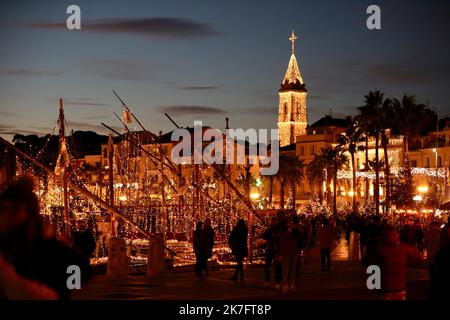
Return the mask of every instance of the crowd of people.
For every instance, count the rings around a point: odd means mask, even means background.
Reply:
[[[394,226],[379,216],[364,216],[349,214],[344,218],[321,215],[309,218],[280,210],[271,220],[262,234],[264,253],[264,282],[262,286],[286,292],[295,291],[300,282],[301,265],[305,262],[312,248],[316,248],[320,255],[320,272],[330,272],[332,268],[331,253],[340,238],[344,236],[350,246],[350,233],[355,233],[360,242],[356,246],[363,267],[366,268],[371,265],[379,265],[381,272],[381,290],[377,291],[383,299],[406,299],[406,290],[408,265],[424,262],[426,248],[426,258],[429,267],[430,283],[428,294],[430,298],[449,296],[442,291],[450,286],[449,278],[446,274],[449,267],[450,228],[448,223],[442,226],[438,221],[432,221],[426,228],[419,220]],[[243,259],[248,257],[248,228],[245,221],[240,219],[229,235],[228,243],[236,262],[235,272],[231,279],[244,281]],[[204,232],[200,221],[194,234],[194,246],[199,266],[205,265],[212,252],[212,247],[208,247],[208,240],[202,245],[196,243],[196,239],[205,239]],[[209,221],[207,228],[211,228]]]

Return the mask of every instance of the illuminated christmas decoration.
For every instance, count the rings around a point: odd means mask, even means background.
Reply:
[[[436,177],[445,179],[448,175],[448,168],[437,168],[439,169],[431,168],[420,168],[414,167],[416,168],[411,168],[411,175],[420,175],[428,177]],[[375,180],[375,172],[371,171],[356,171],[356,178],[367,178],[371,180]],[[337,176],[338,179],[352,179],[352,172],[344,170],[339,170]],[[391,175],[396,176],[400,173],[398,168],[391,168]],[[384,179],[384,172],[380,171],[379,176]]]

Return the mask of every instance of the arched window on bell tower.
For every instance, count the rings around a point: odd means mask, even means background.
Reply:
[[[288,103],[286,102],[284,103],[283,118],[284,118],[283,121],[288,121],[289,117],[288,112]]]

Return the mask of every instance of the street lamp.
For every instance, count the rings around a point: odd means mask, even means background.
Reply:
[[[257,192],[253,192],[250,194],[250,198],[253,200],[258,200],[260,196],[261,195]]]

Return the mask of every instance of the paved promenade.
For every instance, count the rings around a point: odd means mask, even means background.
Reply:
[[[348,251],[346,241],[341,239],[332,256],[332,270],[328,272],[321,272],[319,255],[317,249],[312,251],[302,266],[300,282],[296,291],[284,294],[271,288],[262,288],[263,278],[263,267],[247,267],[245,282],[237,282],[229,280],[233,270],[222,269],[215,271],[211,271],[209,276],[198,280],[192,272],[179,272],[169,273],[156,277],[148,277],[143,275],[120,278],[110,278],[105,275],[100,275],[96,277],[84,288],[74,294],[73,299],[179,299],[183,300],[210,299],[220,300],[225,299],[254,299],[273,300],[277,299],[330,300],[377,300],[380,296],[365,287],[367,276],[360,263],[347,261]],[[428,282],[428,276],[425,266],[410,268],[408,276],[408,299],[425,299]]]

